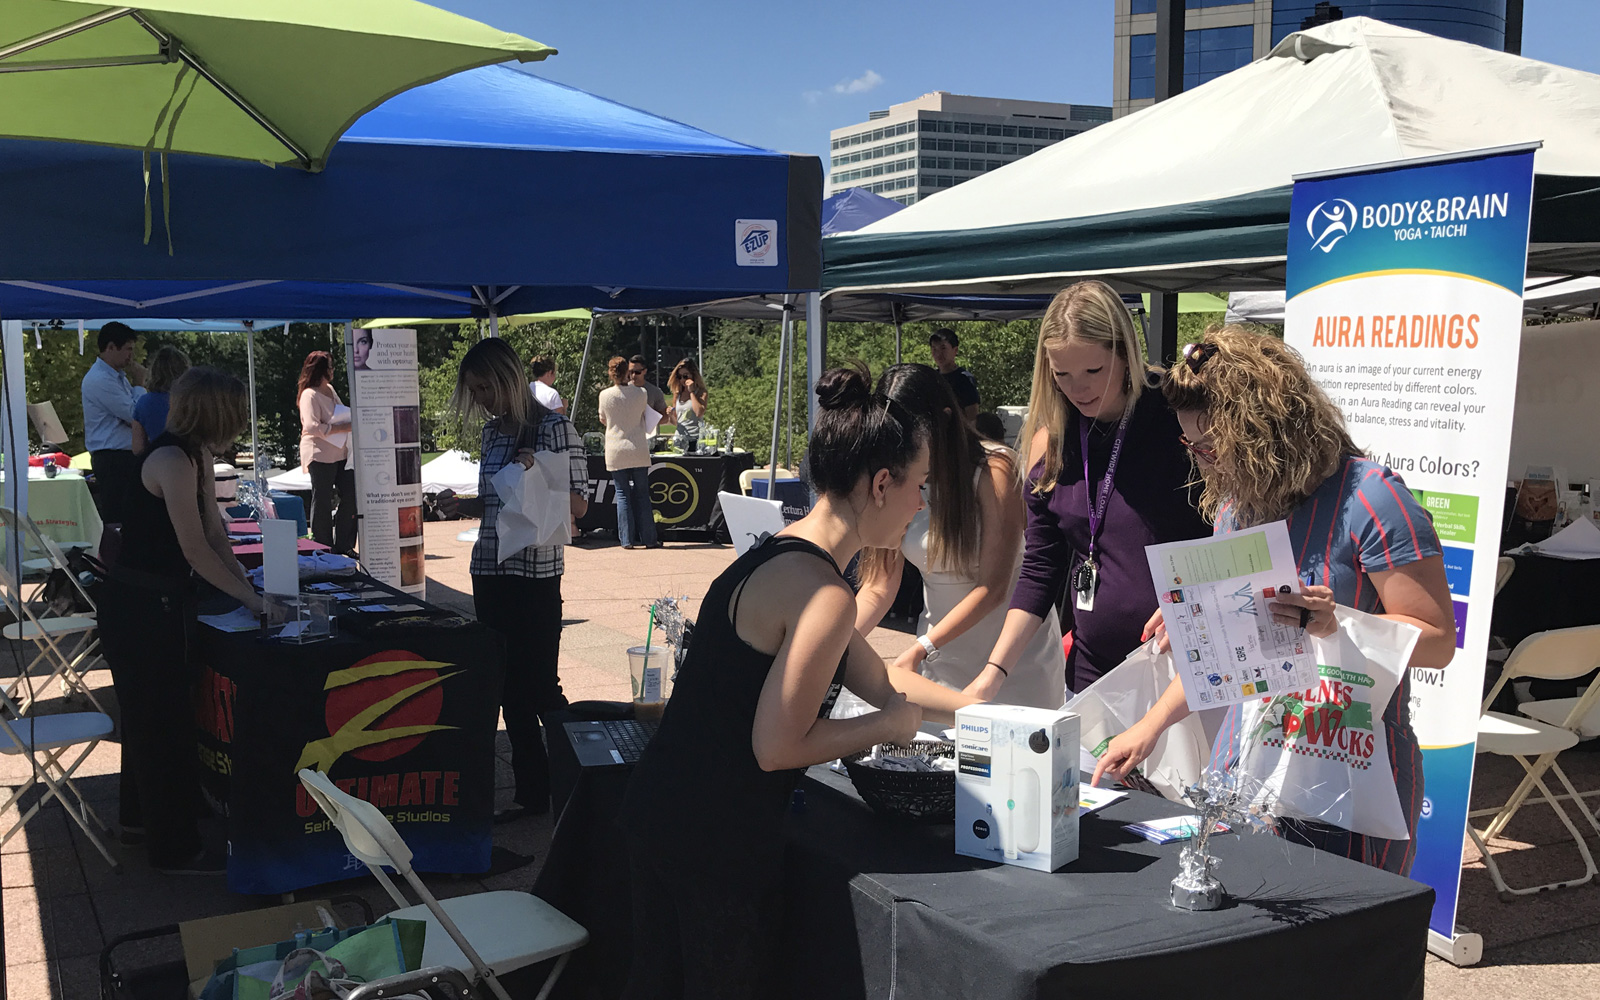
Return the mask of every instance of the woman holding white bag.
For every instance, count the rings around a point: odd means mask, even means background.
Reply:
[[[1455,624],[1438,538],[1428,515],[1395,473],[1363,456],[1346,431],[1341,413],[1311,378],[1298,354],[1277,339],[1226,326],[1190,347],[1164,378],[1162,390],[1183,428],[1183,439],[1204,481],[1202,512],[1214,519],[1216,534],[1285,519],[1303,588],[1270,603],[1274,619],[1324,639],[1339,631],[1335,607],[1340,605],[1414,626],[1420,632],[1408,666],[1430,668],[1447,667],[1455,652]],[[1406,830],[1414,836],[1422,801],[1422,756],[1410,723],[1408,673],[1402,670],[1397,688],[1381,712],[1388,756]],[[1404,875],[1410,870],[1415,839],[1385,839],[1319,823],[1284,819],[1285,835],[1324,850]],[[1146,758],[1161,732],[1190,712],[1181,686],[1176,679],[1143,720],[1111,741],[1092,779],[1121,777]],[[1228,768],[1236,762],[1241,741],[1241,707],[1231,707],[1213,748],[1213,766]],[[1147,625],[1147,634],[1165,638],[1159,612]],[[1307,704],[1321,697],[1319,692],[1305,692]]]
[[[462,359],[451,405],[466,426],[474,419],[485,419],[481,438],[479,496],[475,499],[440,498],[442,511],[482,517],[470,564],[477,620],[505,636],[507,654],[505,679],[501,702],[511,745],[516,807],[496,814],[496,822],[549,812],[550,802],[548,759],[541,731],[543,716],[566,707],[558,674],[564,559],[561,545],[531,545],[502,559],[495,527],[502,501],[491,483],[497,473],[513,462],[532,469],[537,451],[566,455],[569,471],[571,516],[580,518],[587,510],[588,471],[580,438],[570,420],[541,406],[528,390],[528,380],[518,356],[504,340],[490,337],[474,345]]]

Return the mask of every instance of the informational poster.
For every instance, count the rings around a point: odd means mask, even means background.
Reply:
[[[1285,522],[1279,521],[1212,537],[1148,546],[1146,550],[1176,669],[1191,709],[1201,711],[1318,686],[1318,666],[1304,630],[1274,622],[1267,606],[1278,593],[1299,591],[1294,558]]]
[[[361,329],[351,326],[345,331],[353,416],[353,458],[361,509],[360,556],[366,571],[382,582],[420,596],[426,596],[421,479],[420,407],[415,330],[403,329]]]
[[[1431,925],[1435,950],[1453,949],[1458,884],[1495,581],[1517,378],[1533,172],[1533,146],[1424,159],[1335,175],[1298,178],[1293,191],[1287,265],[1286,341],[1302,353],[1315,377],[1342,411],[1355,443],[1401,476],[1429,514],[1440,538],[1454,607],[1457,654],[1447,669],[1411,669],[1411,719],[1423,749],[1425,789],[1411,878],[1433,885],[1437,895]]]

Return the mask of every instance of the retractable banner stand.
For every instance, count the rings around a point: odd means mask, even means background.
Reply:
[[[425,596],[418,361],[415,329],[360,329],[351,325],[345,330],[353,422],[350,455],[354,463],[361,510],[360,560],[368,573],[383,582],[419,596]]]
[[[1411,669],[1411,720],[1424,751],[1424,787],[1412,877],[1436,888],[1429,947],[1460,965],[1476,961],[1482,938],[1456,932],[1455,914],[1495,580],[1517,377],[1534,158],[1532,145],[1394,163],[1345,173],[1295,178],[1287,262],[1286,337],[1343,413],[1355,442],[1402,477],[1432,518],[1440,539],[1454,609],[1457,653],[1447,669]]]

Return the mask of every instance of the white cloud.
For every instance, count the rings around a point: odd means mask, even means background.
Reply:
[[[835,94],[858,94],[870,92],[879,86],[883,81],[883,77],[874,70],[868,69],[859,77],[837,83],[831,88]]]

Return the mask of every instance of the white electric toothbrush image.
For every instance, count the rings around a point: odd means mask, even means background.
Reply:
[[[1040,836],[1040,809],[1042,781],[1031,756],[1025,756],[1025,762],[1019,766],[1012,759],[1010,792],[1008,801],[1014,824],[1012,843],[1015,850],[1006,857],[1013,859],[1020,853],[1032,853],[1038,849]],[[1014,754],[1018,733],[1013,730],[1008,752]],[[1030,749],[1039,734],[1033,734],[1029,736]]]

